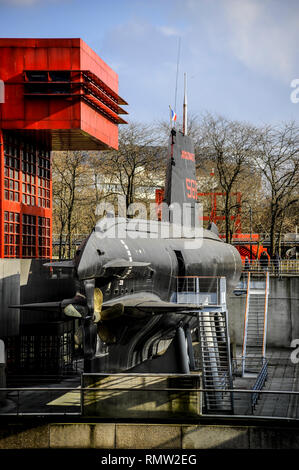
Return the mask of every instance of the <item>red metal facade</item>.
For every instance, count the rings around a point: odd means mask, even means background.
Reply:
[[[37,145],[35,141],[15,133],[0,130],[1,174],[0,180],[1,214],[0,221],[1,227],[0,234],[1,238],[0,251],[1,258],[51,258],[52,254],[51,236],[52,232],[52,188],[50,154],[49,148],[41,143]]]
[[[51,150],[104,150],[118,148],[118,124],[126,122],[118,115],[127,113],[119,106],[127,104],[118,94],[118,76],[101,58],[80,39],[0,39],[0,78],[5,84],[5,101],[0,106],[0,257],[52,258],[52,205]]]

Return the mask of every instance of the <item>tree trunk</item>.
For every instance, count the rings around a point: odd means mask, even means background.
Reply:
[[[68,249],[68,259],[72,258],[71,257],[71,224],[72,213],[71,211],[68,215],[67,230]]]
[[[276,233],[275,235],[276,227],[276,213],[274,212],[272,212],[271,222],[270,233],[270,254],[271,258],[273,258],[275,253],[276,243]]]
[[[59,237],[59,259],[62,259],[62,246],[63,234],[61,230]]]
[[[230,243],[231,239],[230,228],[230,221],[229,214],[230,216],[229,205],[229,194],[230,193],[226,192],[225,207],[225,229],[226,239],[226,243]]]

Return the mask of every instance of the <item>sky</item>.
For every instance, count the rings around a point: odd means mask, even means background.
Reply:
[[[299,2],[295,0],[78,0],[0,0],[1,37],[81,37],[119,76],[119,93],[129,104],[127,108],[130,120],[148,123],[169,119],[169,105],[176,110],[179,120],[182,114],[184,73],[187,73],[188,111],[194,115],[209,112],[258,125],[278,123],[282,121],[299,120],[299,103],[291,102],[291,92],[299,100]],[[298,94],[291,85],[297,79]]]

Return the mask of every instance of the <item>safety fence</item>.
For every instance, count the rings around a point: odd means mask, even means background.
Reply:
[[[299,259],[282,259],[250,260],[244,260],[243,258],[242,262],[244,271],[250,271],[254,273],[263,273],[268,271],[270,275],[280,277],[278,276],[291,275],[299,275]]]
[[[226,287],[226,282],[225,277],[221,276],[179,276],[176,278],[177,284],[176,299],[177,303],[191,303],[201,305],[201,304],[208,305],[222,305],[224,302]]]
[[[202,403],[205,393],[233,393],[234,399],[242,400],[243,407],[235,407],[234,417],[243,416],[252,416],[266,418],[276,418],[299,419],[299,391],[265,390],[256,389],[246,390],[239,388],[228,389],[178,388],[142,387],[137,388],[115,387],[95,388],[82,387],[74,389],[68,388],[0,388],[0,416],[85,416],[102,419],[150,419],[154,418],[182,420],[187,419],[198,419],[202,416],[209,416],[198,405]],[[143,404],[139,402],[140,412],[133,414],[129,404],[132,399],[132,392],[136,398],[139,393],[143,401],[146,394],[146,403],[151,405],[143,410]],[[168,413],[157,413],[156,408],[161,402],[167,407]],[[106,415],[105,406],[110,402],[110,416]],[[186,415],[184,411],[190,404],[193,412]],[[92,413],[85,411],[92,405]],[[123,410],[119,407],[121,402],[124,406]]]
[[[252,411],[254,412],[255,407],[258,401],[260,394],[260,393],[264,386],[268,376],[268,362],[264,357],[262,367],[255,383],[252,389],[252,390],[256,392],[251,395],[251,401]]]

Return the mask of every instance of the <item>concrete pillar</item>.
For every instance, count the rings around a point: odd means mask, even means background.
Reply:
[[[0,339],[0,388],[5,388],[6,386],[6,357],[4,341]],[[6,393],[4,392],[0,392],[0,404],[6,397]]]

